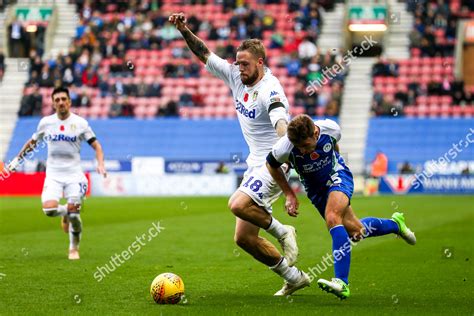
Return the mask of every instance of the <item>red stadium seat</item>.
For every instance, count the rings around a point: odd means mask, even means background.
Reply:
[[[463,108],[461,106],[455,105],[457,106],[452,106],[452,116],[458,118],[462,116],[463,114]]]
[[[408,117],[415,117],[417,112],[417,111],[416,107],[412,106],[407,106],[403,108],[404,115],[406,115]]]

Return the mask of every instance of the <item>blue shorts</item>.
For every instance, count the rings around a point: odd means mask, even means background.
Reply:
[[[337,172],[337,177],[342,181],[339,183],[334,183],[330,186],[318,191],[313,191],[309,190],[307,196],[311,201],[313,205],[317,208],[321,216],[325,219],[325,211],[328,198],[330,192],[335,191],[339,191],[344,193],[349,199],[349,205],[354,190],[354,186],[353,177],[351,172],[347,170],[342,170]]]

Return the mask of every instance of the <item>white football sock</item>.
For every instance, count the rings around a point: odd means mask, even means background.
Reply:
[[[293,284],[298,282],[299,279],[301,275],[300,271],[295,267],[289,267],[287,261],[285,257],[282,257],[282,260],[276,265],[272,267],[270,267],[270,269],[279,275],[289,283]]]
[[[67,205],[65,204],[59,204],[57,209],[58,213],[58,216],[66,216],[67,214]]]
[[[70,245],[69,249],[77,249],[79,248],[79,244],[81,237],[82,227],[82,223],[81,218],[79,213],[71,213],[67,215],[70,223],[69,229]]]
[[[270,225],[266,230],[267,232],[273,236],[278,239],[281,239],[287,232],[287,228],[282,224],[275,218],[272,215],[271,219],[271,223]]]

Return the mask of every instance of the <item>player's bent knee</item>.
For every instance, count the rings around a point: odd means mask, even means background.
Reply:
[[[69,213],[79,213],[81,208],[81,204],[68,204],[67,209]]]
[[[80,212],[82,203],[82,201],[80,198],[76,197],[73,197],[68,199],[68,203],[67,208],[68,208],[68,212]]]
[[[235,216],[239,217],[243,215],[245,211],[245,205],[238,200],[239,199],[234,199],[233,201],[229,201],[229,207],[232,212]]]

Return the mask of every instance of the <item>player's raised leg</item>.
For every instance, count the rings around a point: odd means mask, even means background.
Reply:
[[[355,240],[359,240],[363,238],[374,237],[390,234],[396,234],[403,238],[408,244],[412,245],[416,244],[416,238],[414,233],[406,226],[404,217],[402,213],[394,213],[391,219],[378,218],[374,217],[367,217],[359,220],[350,206],[348,206],[343,222],[344,225],[350,236]]]
[[[268,266],[273,271],[284,279],[285,283],[283,289],[277,292],[275,295],[289,295],[293,293],[297,290],[309,285],[310,283],[309,277],[302,271],[288,264],[287,259],[280,254],[274,245],[264,238],[259,236],[259,227],[247,221],[241,219],[237,217],[236,220],[236,226],[234,239],[238,246],[243,249],[257,260]]]
[[[49,217],[65,216],[67,213],[67,209],[64,205],[60,205],[59,201],[62,196],[63,190],[63,185],[60,181],[55,180],[51,177],[46,177],[44,184],[41,198],[42,202],[42,208],[45,215]]]

